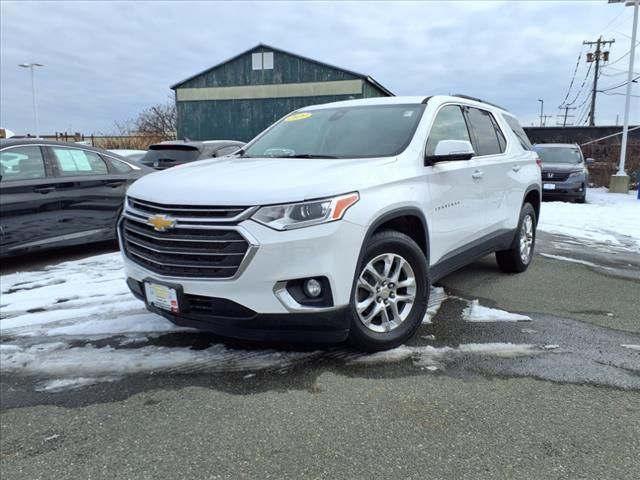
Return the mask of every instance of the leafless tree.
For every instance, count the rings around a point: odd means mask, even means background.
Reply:
[[[158,104],[145,109],[138,116],[134,123],[136,132],[141,135],[167,136],[167,138],[175,138],[177,116],[175,104],[172,100],[162,104]]]

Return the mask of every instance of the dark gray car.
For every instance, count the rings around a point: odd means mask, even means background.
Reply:
[[[593,159],[585,159],[578,144],[565,144],[555,143],[553,144],[536,144],[533,148],[538,154],[542,162],[542,176],[543,190],[542,195],[543,199],[566,199],[581,203],[585,203],[589,174],[586,164],[593,163]]]
[[[156,144],[150,146],[148,152],[138,161],[146,166],[161,170],[197,160],[207,159],[226,156],[235,152],[244,146],[244,142],[229,140],[216,140],[214,141],[169,141]]]
[[[48,141],[38,139],[24,140],[0,140],[0,257],[6,257],[43,249],[76,245],[116,238],[116,223],[123,205],[126,189],[137,179],[153,170],[102,149],[77,144]]]

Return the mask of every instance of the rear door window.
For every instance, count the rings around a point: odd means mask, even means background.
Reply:
[[[108,174],[108,169],[106,164],[102,158],[96,153],[91,151],[74,148],[56,147],[50,147],[60,176],[76,176],[99,175],[104,175]]]
[[[24,146],[22,147],[11,148],[0,152],[0,173],[2,182],[45,178],[46,174],[45,163],[40,146]]]
[[[442,140],[458,140],[471,141],[465,120],[461,108],[456,105],[449,105],[444,107],[437,113],[428,138],[426,146],[426,156],[433,156],[438,142]]]
[[[504,153],[506,144],[504,136],[497,125],[490,112],[472,107],[466,107],[466,112],[472,134],[472,141],[475,151],[478,156],[493,155]]]

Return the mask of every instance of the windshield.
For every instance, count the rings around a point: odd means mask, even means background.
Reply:
[[[579,164],[582,160],[582,156],[579,148],[575,147],[540,147],[536,146],[535,149],[543,163],[566,163]]]
[[[314,111],[293,113],[277,124],[246,149],[244,156],[259,157],[337,158],[383,157],[396,155],[408,147],[426,105],[412,105],[386,105],[328,108]]]

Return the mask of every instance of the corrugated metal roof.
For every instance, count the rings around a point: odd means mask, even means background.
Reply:
[[[386,94],[390,96],[394,96],[394,94],[383,86],[370,76],[359,73],[354,71],[339,67],[307,57],[261,43],[230,58],[207,69],[189,77],[169,87],[174,90],[178,88],[182,85],[196,78],[222,66],[256,50],[261,48],[265,48],[274,51],[297,57],[309,62],[333,69],[342,71],[367,81]]]

